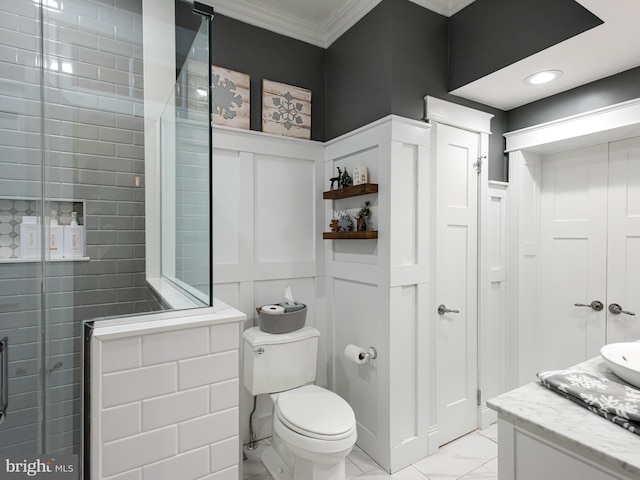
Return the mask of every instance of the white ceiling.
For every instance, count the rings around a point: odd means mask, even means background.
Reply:
[[[451,92],[456,95],[504,110],[508,110],[527,103],[574,88],[581,85],[621,72],[640,65],[640,41],[637,33],[640,20],[640,0],[576,0],[602,20],[603,24],[522,60]],[[525,85],[523,79],[533,73],[549,69],[561,70],[565,73],[558,80],[544,85]]]
[[[475,81],[451,92],[456,95],[504,110],[510,109],[629,69],[640,65],[640,42],[636,36],[640,19],[640,0],[575,0],[605,22],[596,27]],[[382,0],[202,0],[215,7],[216,12],[294,38],[325,48],[329,45],[377,5]],[[449,17],[469,4],[474,0],[409,0],[414,3]],[[533,73],[549,69],[563,70],[564,74],[559,80],[546,85],[533,86],[524,84],[523,79]]]

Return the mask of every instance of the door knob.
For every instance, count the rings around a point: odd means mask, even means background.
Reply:
[[[581,307],[587,307],[591,308],[596,311],[600,311],[604,309],[604,307],[603,303],[597,300],[595,300],[588,304],[575,303],[574,306]]]
[[[458,310],[451,309],[447,309],[445,305],[444,304],[440,304],[438,307],[438,314],[441,315],[441,316],[446,314],[447,313],[460,313],[460,311]]]
[[[622,313],[628,315],[635,316],[635,313],[633,312],[623,310],[621,306],[620,305],[616,303],[611,303],[608,308],[611,313],[614,314],[618,314]]]

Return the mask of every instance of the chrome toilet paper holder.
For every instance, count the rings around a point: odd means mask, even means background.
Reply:
[[[359,356],[360,360],[372,360],[377,358],[377,350],[373,347],[369,347],[368,351],[363,353],[360,353]]]

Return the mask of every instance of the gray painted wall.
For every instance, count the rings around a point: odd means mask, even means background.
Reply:
[[[476,0],[450,18],[450,71],[449,88],[453,90],[583,32],[603,23],[600,19],[574,0]]]
[[[10,334],[10,412],[0,431],[0,452],[38,452],[37,442],[39,407],[44,406],[47,432],[46,451],[69,453],[78,451],[80,422],[81,340],[82,320],[159,309],[145,282],[144,172],[141,2],[137,0],[64,0],[64,11],[45,10],[45,62],[44,107],[41,111],[38,64],[39,37],[38,12],[33,0],[13,0],[0,3],[0,183],[0,198],[40,197],[42,191],[40,185],[44,173],[47,197],[86,200],[86,239],[89,262],[0,263],[0,333]],[[44,368],[48,394],[43,405],[38,393],[39,369]],[[46,322],[45,364],[39,364],[41,321]],[[60,361],[62,366],[50,373],[46,371]],[[47,151],[43,158],[41,152],[43,141]],[[40,294],[43,275],[45,293]],[[44,110],[45,120],[39,121]]]
[[[393,95],[393,75],[391,71],[393,56],[393,5],[388,1],[383,1],[332,44],[327,50],[327,140],[332,139],[386,116],[392,113]]]
[[[489,151],[489,178],[493,180],[504,180],[506,176],[504,153],[505,112],[451,95],[447,91],[448,45],[448,18],[405,0],[384,0],[327,49],[327,138],[331,139],[390,114],[398,115],[417,120],[424,118],[424,96],[430,95],[493,114]]]
[[[419,120],[424,118],[424,98],[427,94],[494,114],[490,144],[490,179],[505,180],[504,143],[502,135],[506,119],[504,112],[447,94],[448,48],[448,19],[406,0],[383,0],[380,4],[325,50],[218,14],[214,18],[212,37],[213,63],[219,66],[250,74],[251,78],[251,129],[261,131],[261,83],[263,78],[312,89],[312,139],[320,141],[329,140],[391,114]]]
[[[511,131],[604,107],[640,97],[640,67],[632,69],[547,98],[510,110],[507,114],[507,131]]]
[[[261,131],[262,91],[262,80],[266,79],[312,90],[312,103],[311,139],[321,141],[326,140],[325,127],[325,116],[326,90],[325,83],[325,50],[321,48],[253,26],[216,13],[213,21],[211,46],[214,65],[245,73],[250,75],[251,113],[251,130]]]

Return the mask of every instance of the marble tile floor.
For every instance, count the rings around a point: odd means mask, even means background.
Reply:
[[[369,456],[356,446],[347,458],[346,469],[346,480],[381,480],[385,479],[404,480],[497,480],[497,423],[484,430],[477,430],[448,444],[442,446],[436,454],[425,458],[402,470],[392,475],[382,470]],[[272,480],[260,460],[261,453],[269,444],[269,439],[259,441],[257,450],[250,451],[245,448],[248,458],[243,463],[243,480]]]

